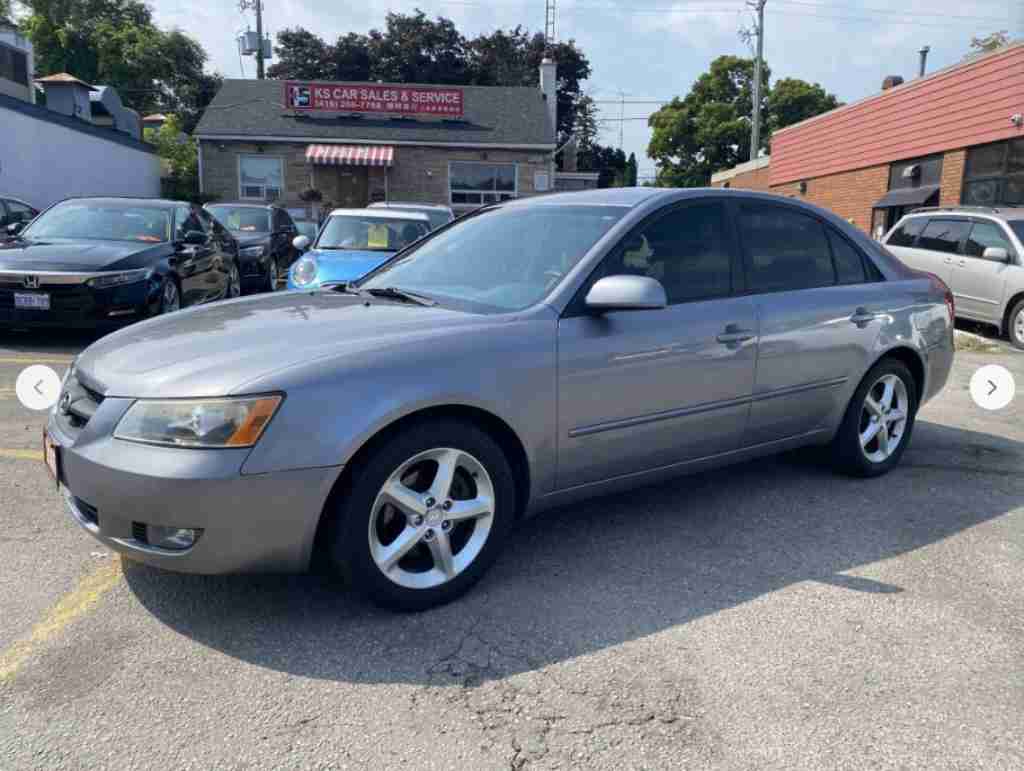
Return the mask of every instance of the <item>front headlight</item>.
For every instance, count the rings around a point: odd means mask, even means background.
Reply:
[[[315,281],[317,276],[318,268],[315,258],[306,256],[299,259],[294,265],[292,269],[292,278],[295,285],[302,287],[312,285]]]
[[[146,280],[151,276],[153,272],[151,268],[144,268],[106,275],[93,278],[86,281],[87,285],[93,288],[109,288],[122,285],[134,283]]]
[[[159,445],[196,448],[241,448],[254,446],[282,402],[281,395],[195,400],[139,400],[132,405],[119,422],[114,433],[115,438]]]
[[[244,247],[239,249],[239,257],[256,258],[264,256],[265,252],[265,246],[263,245]]]

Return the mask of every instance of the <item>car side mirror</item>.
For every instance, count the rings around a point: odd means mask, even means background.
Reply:
[[[181,240],[181,244],[192,246],[204,245],[207,241],[207,235],[203,231],[191,230],[186,232]]]
[[[595,313],[603,313],[611,311],[642,310],[661,309],[667,307],[667,296],[661,283],[651,277],[627,275],[615,275],[600,279],[595,283],[586,296],[585,305]]]
[[[306,251],[310,245],[310,239],[304,235],[298,235],[292,241],[292,246],[299,251]]]
[[[26,222],[15,222],[10,224],[6,226],[6,231],[9,236],[16,236],[24,229]]]
[[[1009,254],[1007,249],[1003,247],[986,247],[984,250],[982,255],[983,259],[999,262],[1008,262],[1009,258]]]

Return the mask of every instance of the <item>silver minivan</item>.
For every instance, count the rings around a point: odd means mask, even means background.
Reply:
[[[912,268],[934,273],[954,291],[956,317],[993,325],[1017,347],[1024,350],[1024,208],[1012,209],[984,207],[922,208],[902,218],[883,239],[883,243],[902,261]]]

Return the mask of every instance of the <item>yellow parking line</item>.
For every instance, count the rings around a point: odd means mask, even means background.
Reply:
[[[59,634],[74,621],[91,610],[107,592],[118,584],[122,575],[121,559],[115,558],[100,568],[82,578],[74,589],[58,601],[34,627],[28,636],[15,642],[4,651],[0,652],[0,683],[11,679],[36,649]]]
[[[26,449],[6,449],[0,448],[0,457],[21,460],[26,460],[41,461],[43,457],[41,451]]]
[[[62,356],[45,355],[41,356],[0,356],[0,364],[23,364],[27,365],[36,364],[70,364],[73,357],[69,356]]]

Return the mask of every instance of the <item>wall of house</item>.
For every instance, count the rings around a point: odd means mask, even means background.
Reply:
[[[122,144],[33,117],[11,109],[0,108],[0,119],[4,141],[0,143],[0,189],[41,209],[67,197],[95,195],[156,197],[160,194],[160,164],[156,154]]]
[[[1024,135],[1024,129],[1009,120],[1024,106],[1024,42],[960,65],[940,71],[773,133],[771,179],[774,185],[875,166],[882,164]]]
[[[772,186],[770,192],[793,197],[824,207],[870,233],[873,204],[885,195],[888,189],[889,167],[887,163],[867,168],[808,179],[806,193],[800,193],[800,182],[794,182]]]
[[[712,187],[721,188],[727,185],[731,188],[766,192],[770,192],[770,165],[762,168],[737,173],[727,179],[712,181]]]
[[[966,156],[966,149],[959,149],[946,152],[943,159],[942,174],[940,184],[940,206],[955,206],[961,203]]]
[[[503,150],[482,150],[438,147],[395,146],[393,166],[389,169],[371,167],[368,171],[370,200],[382,198],[386,185],[390,200],[397,200],[449,204],[448,165],[451,161],[513,162],[517,164],[518,196],[525,197],[538,193],[534,187],[535,172],[549,172],[549,185],[553,183],[549,155],[542,152]],[[238,156],[244,154],[263,154],[269,157],[279,157],[283,160],[285,200],[286,205],[300,205],[298,195],[312,184],[323,194],[325,200],[339,201],[337,167],[314,167],[305,160],[306,144],[273,142],[259,144],[233,141],[217,142],[203,139],[200,144],[204,193],[219,196],[221,200],[234,200],[239,197]]]

